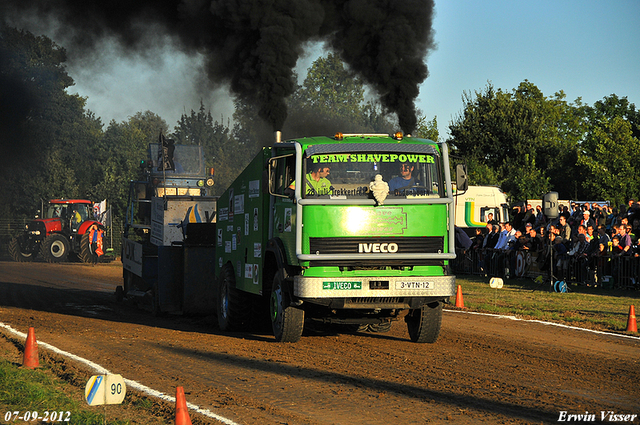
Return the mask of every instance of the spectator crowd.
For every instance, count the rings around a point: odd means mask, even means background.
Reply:
[[[470,265],[472,270],[457,270],[464,272],[469,271],[489,276],[511,277],[523,273],[522,257],[534,264],[527,264],[529,270],[542,274],[551,275],[554,279],[588,285],[597,285],[610,276],[615,277],[616,286],[640,288],[638,284],[638,271],[640,263],[638,241],[640,234],[640,204],[631,198],[627,204],[614,209],[607,204],[573,202],[569,205],[560,206],[557,218],[548,218],[539,205],[535,209],[529,204],[523,207],[517,206],[513,208],[511,220],[507,222],[498,222],[491,217],[486,217],[486,229],[476,228],[470,246],[460,252]],[[462,263],[458,261],[456,267],[462,267]],[[525,257],[522,253],[530,254]]]

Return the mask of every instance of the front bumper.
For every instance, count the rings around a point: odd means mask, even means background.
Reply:
[[[455,292],[455,276],[435,276],[421,277],[417,276],[369,277],[352,277],[348,278],[340,277],[323,278],[315,277],[306,277],[298,275],[294,277],[294,296],[302,299],[309,298],[378,298],[382,299],[391,297],[400,298],[414,297],[429,298],[441,298],[453,296]]]

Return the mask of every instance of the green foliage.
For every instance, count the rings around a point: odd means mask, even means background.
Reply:
[[[425,138],[437,142],[439,141],[439,133],[437,123],[437,117],[434,117],[431,121],[427,121],[426,117],[420,115],[418,118],[416,129],[414,132],[413,136],[421,138]]]
[[[302,107],[311,109],[318,113],[328,117],[338,117],[352,121],[357,121],[362,118],[364,99],[364,85],[361,79],[345,68],[343,63],[338,56],[331,53],[324,57],[318,58],[308,70],[308,74],[302,86],[296,94],[296,99]]]
[[[200,145],[204,148],[206,166],[215,168],[215,179],[214,194],[221,195],[254,156],[258,148],[259,133],[258,129],[265,129],[263,121],[257,119],[257,111],[249,104],[236,102],[236,113],[233,117],[238,121],[233,131],[222,122],[214,121],[210,112],[206,110],[202,102],[198,113],[192,110],[189,115],[183,114],[174,130],[173,136],[177,143]]]
[[[126,122],[118,123],[112,120],[103,136],[96,153],[101,159],[99,166],[101,177],[95,188],[94,203],[106,198],[112,209],[112,214],[117,217],[123,217],[127,205],[129,185],[129,181],[141,179],[140,161],[148,158],[148,147],[150,143],[157,143],[160,132],[167,133],[168,124],[156,114],[147,111],[137,113]]]
[[[318,58],[308,70],[308,74],[303,83],[294,93],[289,100],[289,117],[282,132],[288,137],[296,137],[314,135],[332,135],[337,132],[350,133],[391,133],[398,126],[379,102],[371,101],[365,102],[365,87],[363,81],[352,73],[336,55],[331,53],[324,57]]]
[[[566,184],[577,176],[576,162],[578,146],[585,129],[582,110],[579,101],[574,105],[566,103],[564,93],[560,92],[551,97],[545,97],[535,85],[526,80],[510,93],[497,90],[490,84],[481,92],[476,92],[475,97],[465,92],[463,99],[465,105],[463,114],[450,125],[452,147],[455,153],[485,169],[477,174],[469,167],[470,183],[478,185],[497,183],[514,199],[538,199],[552,188],[559,192],[561,198],[571,198],[571,186]],[[483,181],[479,177],[488,178],[493,181]],[[487,174],[486,168],[493,170]]]
[[[640,164],[637,157],[640,150],[640,140],[633,136],[632,124],[621,116],[615,116],[609,119],[602,118],[594,128],[588,133],[578,160],[578,164],[581,168],[584,177],[583,186],[593,199],[603,199],[613,201],[614,205],[623,205],[630,198],[636,199],[640,191]]]
[[[9,75],[20,93],[22,103],[18,108],[19,112],[8,129],[4,128],[10,136],[1,158],[0,181],[3,203],[2,216],[31,216],[44,200],[55,197],[85,197],[91,189],[97,176],[92,161],[92,148],[99,141],[101,125],[100,121],[84,111],[85,100],[77,95],[70,95],[64,90],[73,84],[62,63],[66,60],[66,52],[45,36],[37,37],[28,32],[2,27],[0,31],[0,55],[8,60],[1,61],[0,72],[4,78]]]

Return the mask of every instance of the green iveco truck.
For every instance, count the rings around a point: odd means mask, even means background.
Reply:
[[[392,321],[404,319],[413,342],[434,342],[439,336],[443,301],[455,293],[455,277],[451,275],[449,263],[455,256],[453,199],[447,145],[424,139],[394,135],[337,133],[334,137],[309,137],[277,142],[261,151],[218,200],[215,250],[217,273],[215,291],[218,320],[221,330],[242,329],[259,318],[260,305],[267,305],[275,338],[283,343],[300,340],[305,324],[311,321],[341,325],[346,329],[388,330]]]

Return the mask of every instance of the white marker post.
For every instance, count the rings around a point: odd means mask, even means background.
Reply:
[[[91,377],[87,383],[85,390],[85,399],[90,406],[112,404],[120,404],[123,402],[126,392],[126,385],[121,375],[114,374],[112,375],[96,375]]]
[[[490,287],[495,289],[494,294],[494,309],[496,305],[497,291],[497,290],[503,287],[503,279],[501,278],[493,277],[495,278],[491,278],[489,283]]]

